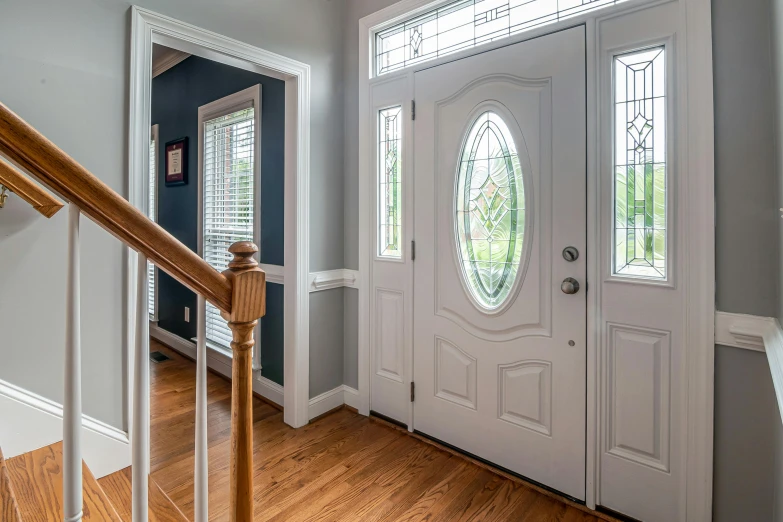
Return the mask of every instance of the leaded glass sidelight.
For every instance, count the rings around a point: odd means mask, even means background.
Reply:
[[[401,258],[401,241],[402,223],[401,219],[402,185],[402,106],[397,106],[379,110],[378,152],[378,256],[392,258]]]
[[[458,253],[463,275],[472,296],[481,307],[488,310],[494,310],[502,306],[509,296],[519,272],[523,249],[525,222],[525,199],[523,175],[514,140],[507,125],[498,113],[487,111],[480,115],[469,130],[460,155],[455,207]]]
[[[667,210],[666,121],[666,89],[665,48],[660,47],[617,56],[614,60],[614,85],[615,119],[614,208],[615,218],[614,273],[619,275],[655,279],[667,279]]]

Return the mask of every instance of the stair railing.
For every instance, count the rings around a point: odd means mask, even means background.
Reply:
[[[228,249],[234,257],[226,271],[220,273],[97,178],[0,102],[0,154],[19,168],[33,176],[69,203],[66,324],[65,391],[63,430],[63,515],[66,522],[82,521],[81,392],[80,291],[80,256],[79,233],[80,215],[84,214],[138,253],[137,274],[138,284],[135,333],[133,414],[131,435],[132,455],[133,522],[148,522],[148,479],[150,471],[149,339],[147,315],[147,260],[199,295],[199,304],[208,301],[218,308],[232,332],[232,375],[230,479],[230,521],[249,522],[253,519],[252,454],[252,366],[253,328],[265,313],[265,274],[253,257],[259,249],[251,242],[237,242]],[[207,522],[207,462],[206,359],[204,338],[198,342],[195,492],[196,522]],[[12,176],[17,180],[22,176],[0,160],[0,175]]]

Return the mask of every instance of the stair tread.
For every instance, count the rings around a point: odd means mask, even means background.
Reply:
[[[8,460],[7,466],[22,518],[26,522],[38,522],[61,521],[63,516],[63,462],[62,443],[60,442]],[[105,521],[122,522],[113,505],[87,466],[83,463],[83,520],[98,522]]]
[[[132,502],[131,492],[132,488],[132,469],[128,467],[100,479],[99,483],[109,497],[123,521],[131,522]],[[188,522],[185,516],[159,486],[152,477],[149,477],[149,512],[149,522]]]
[[[4,522],[21,522],[21,517],[11,483],[10,478],[2,452],[0,449],[0,519]]]

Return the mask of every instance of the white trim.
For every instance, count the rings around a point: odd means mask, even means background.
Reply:
[[[776,327],[776,319],[773,318],[723,312],[718,311],[715,315],[715,344],[764,352],[765,350],[764,337],[765,333]]]
[[[764,335],[764,340],[765,348],[775,390],[780,413],[783,418],[783,329],[778,321],[774,319],[774,326],[767,329]]]
[[[359,401],[359,392],[355,389],[343,384],[344,400],[345,405],[353,408],[358,409]]]
[[[354,288],[359,288],[359,275],[358,271],[347,269],[337,269],[328,271],[314,272],[309,274],[309,282],[308,287],[310,292],[314,292],[343,287]]]
[[[690,241],[679,254],[682,266],[691,267],[678,282],[685,290],[687,365],[684,378],[687,391],[687,420],[682,435],[687,438],[685,520],[706,521],[712,518],[715,284],[714,199],[714,131],[711,20],[710,0],[678,0],[685,56],[677,70],[682,86],[677,93],[687,111],[683,128],[687,137],[681,170],[687,173],[687,189],[679,195],[688,214],[684,218],[688,228],[680,233]],[[360,272],[358,365],[360,402],[359,413],[369,414],[370,398],[369,380],[370,372],[370,296],[374,247],[372,202],[373,170],[370,86],[411,75],[419,70],[512,44],[582,23],[587,26],[588,50],[596,48],[595,20],[663,3],[670,0],[632,0],[465,50],[371,79],[373,31],[392,25],[401,19],[421,12],[438,3],[430,0],[402,0],[359,21],[359,267]],[[601,334],[600,285],[591,285],[592,297],[588,300],[587,483],[586,502],[593,509],[598,498],[598,467],[596,461],[600,451],[598,439],[597,375],[599,364],[597,357]],[[601,282],[600,247],[602,238],[597,165],[598,155],[588,162],[588,258],[593,261],[587,279]],[[598,99],[596,83],[596,56],[588,52],[588,147],[596,151],[597,115],[591,101]]]
[[[309,418],[310,420],[345,404],[356,409],[358,403],[359,395],[358,391],[346,385],[341,385],[333,389],[323,393],[309,400]]]
[[[687,142],[686,169],[688,180],[687,192],[679,196],[685,200],[687,230],[681,231],[689,239],[686,248],[679,253],[682,265],[688,269],[682,281],[685,291],[687,374],[687,393],[686,510],[685,517],[687,521],[712,521],[714,409],[715,232],[714,149],[714,121],[711,0],[684,0],[680,2],[681,21],[685,29],[685,58],[679,70],[687,93],[686,114]]]
[[[129,169],[128,199],[136,208],[145,209],[146,183],[148,166],[152,72],[151,67],[153,42],[223,63],[283,79],[286,85],[285,186],[284,252],[285,294],[285,422],[296,428],[308,423],[309,391],[309,310],[308,279],[309,275],[310,167],[310,66],[288,58],[153,12],[138,6],[132,6],[130,86]],[[135,318],[135,253],[128,249],[126,264],[126,285],[128,317],[126,347],[127,357],[132,353]]]
[[[195,361],[197,354],[196,343],[178,336],[161,328],[155,324],[150,324],[150,336],[183,355]],[[280,406],[284,405],[284,387],[262,376],[260,372],[255,371],[253,377],[253,391]],[[217,349],[207,345],[207,364],[209,368],[230,379],[232,374],[232,360],[230,356]]]
[[[331,390],[321,394],[309,400],[309,419],[312,419],[321,415],[344,404],[344,397],[343,388],[342,385]]]
[[[359,289],[359,271],[348,269],[333,270],[317,272],[313,272],[308,275],[308,291],[313,292],[342,287]],[[285,284],[285,267],[279,265],[263,264],[259,264],[260,268],[266,273],[266,283]]]
[[[0,418],[5,419],[0,425],[0,444],[7,459],[61,441],[63,432],[63,407],[58,403],[4,381],[0,380]],[[96,478],[102,477],[131,465],[131,450],[128,435],[122,430],[111,426],[86,415],[82,415],[82,450],[84,458]]]
[[[260,268],[265,271],[266,277],[266,283],[284,284],[285,267],[278,265],[263,264],[259,264]]]
[[[766,352],[780,413],[783,417],[783,330],[779,321],[775,318],[720,312],[715,313],[715,344],[757,351]]]
[[[153,62],[152,74],[153,78],[172,68],[191,56],[190,54],[185,52],[170,48],[164,59],[158,61],[157,63]]]

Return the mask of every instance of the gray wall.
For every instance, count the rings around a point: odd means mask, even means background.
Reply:
[[[767,359],[764,353],[729,347],[718,347],[715,364],[716,393],[715,398],[715,416],[714,518],[715,522],[760,521],[772,521],[775,486],[775,470],[773,454],[776,430],[781,424]]]
[[[780,224],[776,174],[775,97],[770,69],[770,0],[713,0],[713,34],[715,113],[717,308],[722,311],[776,317],[780,315]],[[783,449],[783,440],[775,435],[782,427],[768,365],[765,355],[719,345],[716,349],[715,374],[714,519],[718,521],[755,520],[762,521],[773,520],[775,490],[780,491],[781,481],[775,482],[776,471],[774,455]]]
[[[0,0],[0,100],[26,119],[115,190],[126,194],[130,16],[130,2],[119,0]],[[343,267],[343,61],[343,0],[297,0],[248,2],[244,0],[134,0],[139,5],[312,65],[311,188],[311,271]],[[0,378],[49,398],[62,402],[65,280],[65,212],[48,222],[12,199],[0,218],[0,360]],[[123,246],[85,219],[82,237],[83,260],[82,313],[84,357],[84,412],[117,427],[124,427],[123,385],[125,360],[123,353]],[[316,318],[336,307],[334,322],[312,335],[311,352],[315,361],[322,354],[343,350],[342,292],[331,290],[332,300],[312,295],[311,317]],[[331,378],[340,385],[342,371]]]

